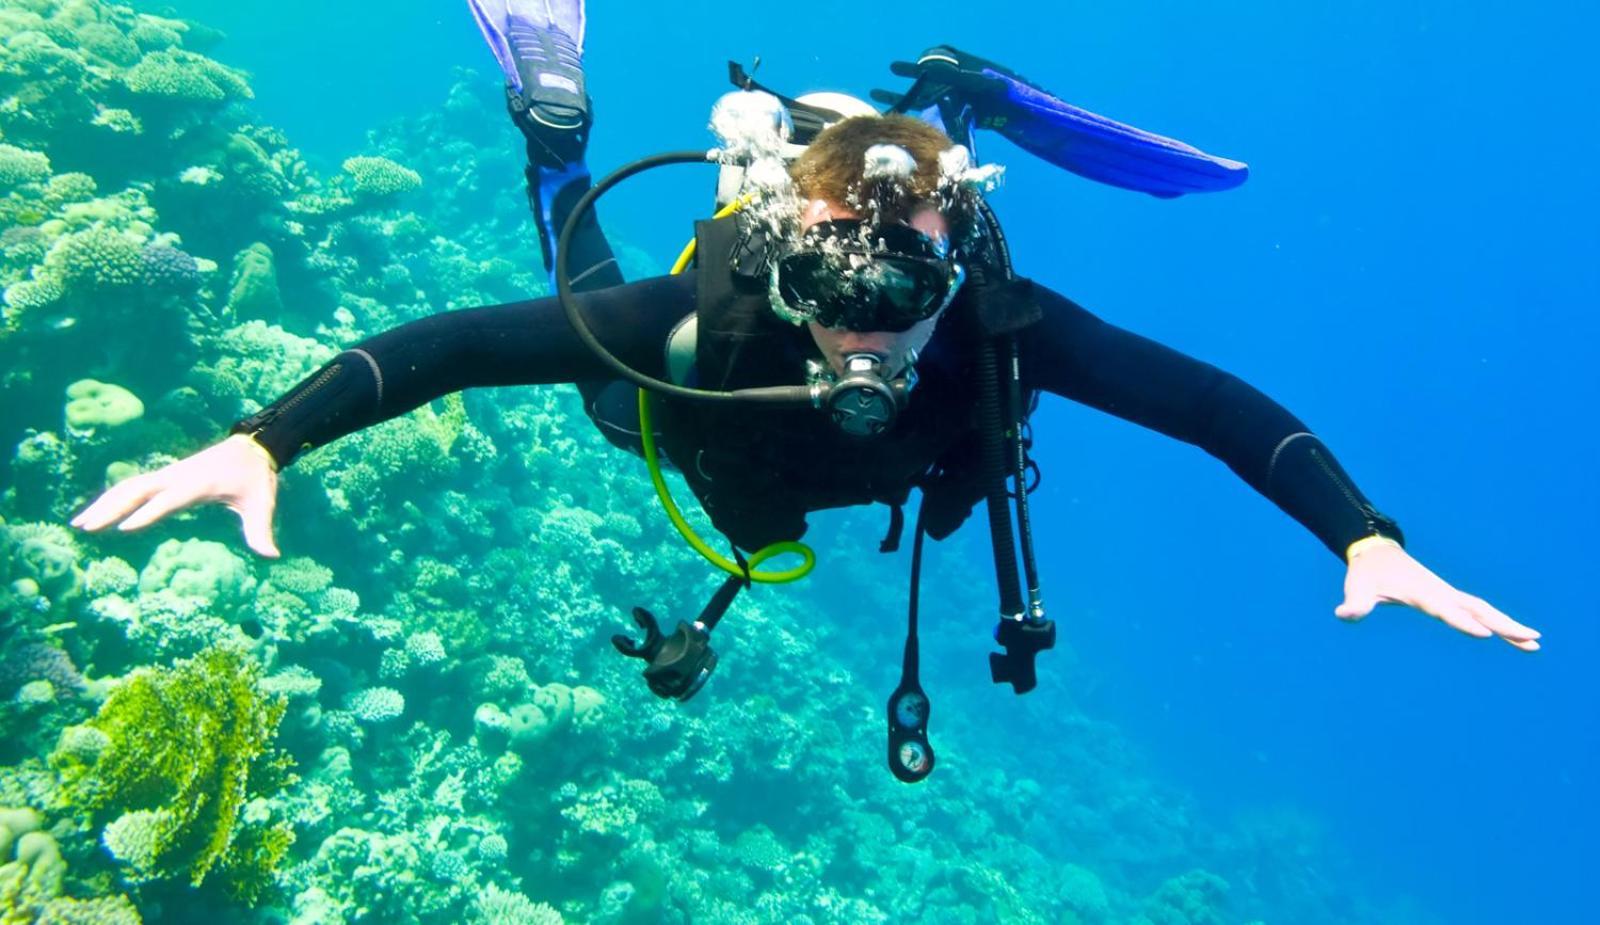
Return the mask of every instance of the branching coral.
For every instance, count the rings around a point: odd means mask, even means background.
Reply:
[[[38,183],[47,180],[51,173],[49,158],[45,154],[21,148],[8,144],[0,143],[0,192],[6,191],[28,184]]]
[[[261,691],[259,665],[235,649],[213,648],[169,668],[139,670],[117,687],[87,726],[103,733],[109,741],[93,763],[83,762],[77,752],[59,751],[52,756],[63,781],[66,809],[109,821],[102,834],[108,849],[126,864],[131,880],[182,877],[199,886],[214,869],[246,892],[258,892],[285,855],[292,835],[284,823],[246,820],[246,806],[252,799],[273,793],[289,782],[287,757],[272,746],[285,702]]]
[[[25,643],[7,652],[0,664],[0,698],[9,698],[25,685],[31,682],[46,681],[51,687],[56,697],[75,697],[85,691],[86,682],[68,654],[56,646],[43,643]]]
[[[473,925],[562,925],[564,919],[557,910],[545,903],[536,903],[522,893],[505,890],[491,883],[477,899],[474,909]]]
[[[125,896],[118,895],[79,899],[61,895],[67,868],[55,836],[42,830],[45,820],[30,808],[0,808],[0,925],[139,925],[141,918]]]
[[[405,699],[401,693],[389,687],[374,687],[363,689],[352,694],[347,705],[351,713],[363,723],[372,724],[384,723],[399,717],[405,712]]]

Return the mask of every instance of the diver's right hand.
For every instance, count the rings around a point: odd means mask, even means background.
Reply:
[[[247,545],[262,557],[277,558],[280,554],[273,537],[273,519],[278,481],[276,465],[267,450],[247,434],[235,434],[219,443],[155,471],[134,476],[117,483],[71,520],[71,525],[94,533],[116,524],[121,531],[139,530],[170,514],[206,502],[221,502],[240,516]]]

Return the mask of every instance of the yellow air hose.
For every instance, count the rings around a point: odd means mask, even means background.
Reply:
[[[661,469],[653,431],[649,391],[641,388],[638,395],[639,416],[642,447],[651,479],[665,512],[684,540],[714,566],[734,576],[746,576],[746,570],[737,562],[717,552],[695,533],[672,498]],[[748,580],[759,583],[778,584],[796,581],[810,573],[815,565],[815,553],[808,545],[795,541],[781,541],[762,547],[748,558]],[[787,553],[798,554],[803,560],[794,568],[778,571],[760,571],[758,566],[775,557]],[[674,275],[684,272],[692,262],[696,249],[696,241],[691,238],[670,271]],[[738,198],[717,212],[712,219],[722,219],[739,210],[748,202],[748,198]]]

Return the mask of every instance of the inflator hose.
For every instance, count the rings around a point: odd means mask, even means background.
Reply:
[[[981,345],[978,356],[980,456],[1000,599],[1001,616],[1019,620],[1024,613],[1012,527],[1010,500],[1007,484],[1007,429],[1002,419],[1002,403],[998,363],[999,338],[989,338]]]
[[[1024,411],[1021,384],[1019,350],[1014,336],[1006,339],[1008,396],[1011,419],[1008,435],[1016,489],[1015,498],[1018,536],[1022,554],[1023,575],[1028,589],[1028,616],[1030,620],[1041,619],[1044,615],[1041,588],[1034,551],[1027,481],[1028,466],[1027,449],[1023,439]]]

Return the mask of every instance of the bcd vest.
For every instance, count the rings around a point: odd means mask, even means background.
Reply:
[[[947,310],[917,367],[920,379],[892,431],[864,440],[841,433],[823,412],[808,408],[788,409],[655,398],[661,447],[683,474],[716,528],[742,549],[753,550],[773,542],[801,538],[809,511],[877,502],[902,505],[914,486],[923,486],[926,532],[940,540],[958,528],[984,493],[978,471],[977,396],[972,367],[983,332],[969,299],[961,294]],[[808,332],[777,317],[770,307],[767,273],[736,271],[734,254],[746,241],[738,218],[696,223],[698,335],[695,356],[697,388],[721,390],[794,383],[817,353]]]

